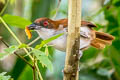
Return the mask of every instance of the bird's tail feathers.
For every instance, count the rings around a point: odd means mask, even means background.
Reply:
[[[91,45],[96,48],[101,49],[105,48],[106,45],[108,45],[112,44],[112,42],[115,38],[111,35],[103,32],[99,32],[95,31],[96,37],[93,41],[92,39]]]

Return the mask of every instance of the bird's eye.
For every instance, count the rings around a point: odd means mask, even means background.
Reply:
[[[44,21],[43,24],[45,27],[48,26],[48,22],[46,21]]]

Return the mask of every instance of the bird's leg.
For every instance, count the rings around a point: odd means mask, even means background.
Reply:
[[[82,50],[79,50],[79,53],[78,58],[80,61],[80,57],[81,58],[83,54]]]
[[[77,59],[80,59],[82,57],[83,53],[80,49],[79,52],[79,58]]]

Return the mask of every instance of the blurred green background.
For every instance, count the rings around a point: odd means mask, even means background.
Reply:
[[[114,40],[112,45],[108,46],[106,46],[106,48],[102,50],[98,50],[92,47],[85,51],[80,61],[80,69],[79,80],[120,80],[120,0],[82,0],[82,20],[86,20],[94,23],[99,27],[95,28],[95,29],[99,31],[106,32],[115,36],[115,40]],[[2,11],[3,7],[8,4],[8,5],[5,11],[2,15],[3,17],[5,14],[9,14],[23,17],[33,22],[36,19],[42,17],[48,17],[52,19],[56,12],[56,8],[58,4],[58,0],[0,0],[0,11]],[[8,72],[8,75],[12,75],[10,76],[16,80],[32,80],[32,69],[28,66],[20,59],[18,58],[14,55],[11,55],[2,60],[0,60],[0,73],[3,72]],[[65,53],[54,49],[50,47],[49,50],[52,55],[51,59],[53,64],[53,72],[51,72],[45,68],[42,68],[40,64],[40,70],[44,79],[45,80],[62,80],[63,78],[63,72],[64,67]],[[18,37],[23,43],[28,43],[37,37],[37,33],[33,32],[33,36],[32,40],[28,40],[23,29],[11,26],[10,28],[11,28]],[[17,44],[16,42],[10,34],[3,25],[3,24],[0,23],[0,36],[2,36],[5,41],[11,45],[13,45]],[[67,18],[68,8],[68,4],[67,0],[61,0],[61,2],[59,10],[56,18],[55,19]],[[0,41],[0,52],[3,52],[3,49],[7,47]],[[34,46],[39,43],[39,41],[32,45],[33,46]]]

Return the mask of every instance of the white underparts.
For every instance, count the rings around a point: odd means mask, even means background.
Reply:
[[[37,32],[40,36],[42,39],[47,39],[58,34],[65,32],[65,34],[58,38],[50,42],[48,45],[53,45],[54,47],[55,48],[61,51],[65,51],[66,50],[67,36],[67,30],[66,32],[67,28],[65,28],[62,30],[63,29],[58,30],[43,28],[39,29],[41,30],[37,30]],[[91,35],[91,29],[85,26],[84,27],[80,27],[80,36],[81,34],[80,39],[80,50],[82,49],[86,49],[85,48],[89,47],[91,40],[92,40]],[[61,27],[63,27],[62,25]]]

